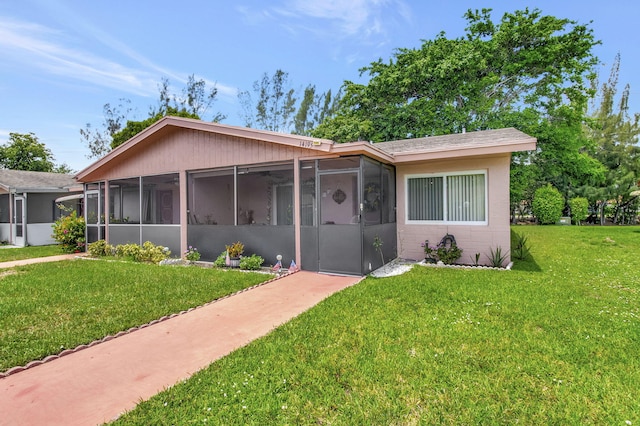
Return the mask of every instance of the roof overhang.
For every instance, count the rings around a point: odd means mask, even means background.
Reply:
[[[84,181],[96,172],[106,167],[113,161],[120,161],[132,156],[143,147],[176,130],[183,129],[201,131],[229,136],[273,143],[299,148],[309,148],[321,152],[329,153],[334,145],[333,141],[291,134],[287,134],[208,122],[180,117],[166,116],[116,148],[100,159],[79,172],[74,177],[80,181]]]

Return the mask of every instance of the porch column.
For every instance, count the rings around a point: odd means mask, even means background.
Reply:
[[[188,216],[187,183],[187,174],[186,170],[181,170],[179,173],[179,184],[180,192],[179,196],[180,202],[180,245],[181,249],[180,254],[181,258],[187,249],[188,245],[187,238],[188,240]]]
[[[104,235],[100,236],[106,241],[109,242],[109,238],[110,214],[109,215],[110,209],[110,193],[109,195],[110,187],[110,181],[105,179],[104,184],[104,205],[100,207],[102,207],[104,218]],[[99,229],[100,229],[100,220],[99,223]]]
[[[295,258],[298,268],[302,268],[301,255],[301,207],[300,202],[301,198],[300,189],[301,185],[299,156],[294,157],[294,231],[294,236]]]

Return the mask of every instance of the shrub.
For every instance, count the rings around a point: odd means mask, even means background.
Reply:
[[[564,206],[564,198],[556,188],[549,184],[546,186],[541,187],[536,190],[532,204],[532,210],[534,215],[538,220],[540,224],[553,224],[557,222],[562,215],[562,213]]]
[[[437,246],[429,246],[428,240],[421,244],[424,250],[426,259],[430,259],[435,262],[441,261],[445,264],[453,264],[462,256],[463,250],[458,247],[452,234],[445,235]]]
[[[222,268],[226,266],[226,258],[227,252],[225,251],[223,251],[216,259],[213,264],[216,267]]]
[[[185,256],[186,260],[193,262],[200,260],[201,256],[201,255],[196,247],[190,246],[189,246],[187,250],[185,252]]]
[[[71,253],[83,251],[85,246],[85,223],[84,218],[78,217],[76,211],[72,211],[69,215],[61,217],[52,225],[53,229],[52,237],[61,244],[62,249],[64,252]]]
[[[171,253],[167,247],[156,245],[146,240],[143,244],[138,255],[137,261],[142,262],[158,263],[165,259],[169,257]]]
[[[98,240],[98,241],[88,244],[87,249],[91,257],[96,257],[109,256],[113,255],[115,249],[104,240]]]
[[[576,197],[569,200],[569,205],[571,212],[572,221],[577,225],[580,225],[581,221],[585,220],[589,216],[588,206],[589,208],[589,203],[587,199],[583,197]]]
[[[131,243],[129,244],[116,245],[116,257],[126,258],[130,260],[137,261],[141,248],[138,244]]]
[[[254,254],[250,256],[241,257],[239,265],[240,269],[247,270],[259,270],[264,262],[264,259],[260,256]]]

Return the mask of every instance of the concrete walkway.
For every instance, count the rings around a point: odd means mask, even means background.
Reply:
[[[40,263],[60,261],[67,260],[72,260],[78,257],[82,257],[87,255],[84,253],[78,253],[76,254],[67,254],[51,256],[44,257],[38,258],[32,258],[13,261],[0,262],[0,269],[10,268],[18,266]]]
[[[243,346],[312,307],[330,295],[358,282],[360,277],[333,276],[301,271],[164,321],[8,376],[0,379],[0,425],[94,425],[113,420],[127,410],[134,408],[137,403],[184,379],[218,359]]]

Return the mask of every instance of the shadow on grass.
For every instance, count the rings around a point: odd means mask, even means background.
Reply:
[[[535,272],[542,272],[542,270],[533,257],[533,256],[529,255],[526,260],[522,260],[512,259],[513,263],[512,270],[516,271]]]

